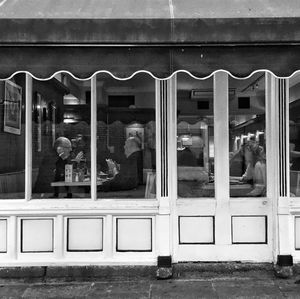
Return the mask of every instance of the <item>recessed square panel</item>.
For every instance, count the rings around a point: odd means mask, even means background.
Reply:
[[[139,252],[152,251],[152,218],[118,218],[116,224],[116,251],[134,251]]]
[[[179,244],[214,244],[214,216],[179,216]]]
[[[267,216],[232,216],[232,244],[267,244]]]
[[[2,253],[7,252],[7,220],[5,219],[0,219],[0,252]]]
[[[67,251],[103,251],[103,218],[69,218],[67,225]]]
[[[49,252],[53,252],[53,219],[21,219],[21,252]]]
[[[295,217],[295,248],[296,250],[300,250],[300,217]]]

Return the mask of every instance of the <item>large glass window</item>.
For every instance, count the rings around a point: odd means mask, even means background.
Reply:
[[[177,91],[177,164],[178,198],[185,198],[214,197],[214,143],[213,104],[213,81],[212,77],[205,80],[197,80],[186,74],[178,74]]]
[[[90,121],[91,99],[91,88],[90,81],[80,81],[65,73],[61,73],[54,78],[46,81],[33,80],[32,131],[32,198],[64,198],[79,197],[90,198],[90,164],[91,160],[90,151]]]
[[[298,73],[290,78],[289,95],[289,135],[290,145],[289,143],[290,151],[290,192],[291,196],[295,196],[300,197],[300,74]]]
[[[265,130],[265,73],[257,73],[247,79],[239,79],[229,78],[229,139],[230,173],[230,196],[235,197],[257,197],[266,195],[266,171]]]
[[[155,128],[155,80],[147,74],[138,74],[131,79],[123,81],[117,80],[108,75],[101,74],[97,76],[97,184],[98,198],[152,198],[156,197],[156,187]]]
[[[25,194],[25,74],[19,74],[6,81],[0,81],[0,164],[0,199],[15,199],[24,198]]]

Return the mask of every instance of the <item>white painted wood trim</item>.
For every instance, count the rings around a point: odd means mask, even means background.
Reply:
[[[161,111],[160,106],[160,80],[156,79],[155,80],[155,114],[156,134],[156,197],[158,201],[160,201],[161,195],[161,162],[160,164],[161,158],[161,128],[160,115]]]
[[[7,219],[7,252],[10,260],[16,260],[18,255],[17,247],[18,249],[17,242],[18,235],[17,230],[17,218],[16,216],[12,216],[8,218]]]
[[[25,78],[25,198],[27,201],[31,199],[32,191],[32,78],[30,74],[26,73]]]
[[[272,219],[268,221],[273,224],[271,230],[272,236],[272,240],[271,242],[273,250],[272,251],[274,262],[277,258],[279,248],[278,239],[278,219],[277,215],[279,192],[279,172],[278,174],[279,168],[278,169],[279,161],[279,132],[278,115],[279,111],[278,102],[278,95],[277,88],[276,79],[273,74],[266,72],[265,77],[265,92],[266,114],[266,167],[267,179],[266,177],[267,185],[267,199],[271,205],[272,215]]]
[[[64,258],[64,251],[66,243],[65,244],[67,234],[66,233],[64,230],[64,219],[63,215],[57,215],[54,219],[54,250],[55,256],[57,259],[61,259]]]
[[[223,71],[215,72],[214,79],[214,133],[215,179],[215,195],[216,203],[215,226],[215,245],[231,245],[231,233],[230,200],[229,166],[229,111],[228,88],[228,74]]]
[[[217,71],[214,76],[214,137],[215,165],[215,196],[218,203],[225,202],[229,201],[230,188],[229,181],[229,124],[228,89],[228,74],[223,71]]]
[[[290,167],[289,163],[290,159],[290,153],[289,146],[290,142],[289,123],[289,78],[287,78],[286,80],[285,78],[286,84],[286,91],[285,89],[286,95],[286,118],[286,160],[286,169],[287,187],[287,195],[289,199],[290,197]]]
[[[92,200],[96,200],[97,198],[97,75],[94,75],[91,79],[91,133],[91,182],[90,195]]]
[[[279,138],[278,129],[279,131],[278,116],[279,111],[278,108],[278,96],[276,88],[276,80],[274,76],[270,73],[266,73],[265,95],[266,107],[266,153],[267,191],[267,197],[272,199],[279,194],[278,182],[279,182],[278,166],[279,160]]]
[[[177,132],[177,75],[175,74],[170,78],[169,97],[169,108],[168,117],[169,115],[168,124],[168,155],[169,163],[168,161],[169,177],[169,194],[170,206],[172,210],[176,209],[177,191]]]
[[[114,226],[113,222],[114,220],[112,215],[108,215],[105,217],[103,217],[103,250],[105,258],[109,258],[108,259],[113,257],[113,252],[115,244],[114,243]]]
[[[171,78],[172,82],[171,87],[171,92],[170,109],[169,114],[170,118],[168,123],[169,131],[169,141],[168,145],[169,149],[169,190],[170,212],[170,246],[171,246],[170,250],[172,257],[172,262],[177,262],[179,238],[178,240],[178,212],[177,208],[178,202],[178,197],[177,164],[177,82],[178,78],[176,73]],[[184,204],[188,204],[185,200]]]

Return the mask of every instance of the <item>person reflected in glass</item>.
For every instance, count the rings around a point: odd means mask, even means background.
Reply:
[[[240,179],[240,181],[250,184],[254,186],[253,190],[246,194],[246,196],[265,196],[266,190],[266,158],[264,148],[258,144],[254,137],[252,137],[242,145],[241,148],[230,157],[230,167],[234,161],[238,157],[242,157],[245,170]]]

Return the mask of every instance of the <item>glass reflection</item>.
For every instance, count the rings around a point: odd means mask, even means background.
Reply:
[[[61,73],[52,79],[44,81],[33,80],[33,100],[32,147],[33,179],[36,171],[37,176],[32,185],[32,198],[74,198],[78,197],[90,198],[90,192],[90,112],[91,108],[90,103],[90,81],[83,81],[77,80],[65,73]]]
[[[197,80],[185,74],[178,74],[177,106],[177,169],[178,191],[178,197],[187,198],[214,197],[214,141],[213,118],[213,83],[212,78],[205,80]]]
[[[266,165],[265,142],[265,77],[264,73],[259,73],[246,80],[229,78],[229,126],[230,130],[229,135],[229,146],[230,150],[229,154],[230,160],[230,196],[235,197],[257,197],[266,195]]]
[[[300,103],[300,74],[296,73],[293,77],[290,78],[289,83],[289,135],[290,145],[289,143],[290,151],[290,195],[300,197],[300,111],[299,107]]]
[[[155,80],[148,75],[144,74],[139,74],[129,80],[123,81],[116,80],[108,75],[98,75],[97,80],[97,181],[98,198],[156,198],[156,171],[155,138],[156,134],[155,129]]]
[[[25,194],[25,113],[25,74],[19,74],[8,80],[0,81],[0,141],[1,145],[0,150],[0,199],[17,199],[24,198]]]

